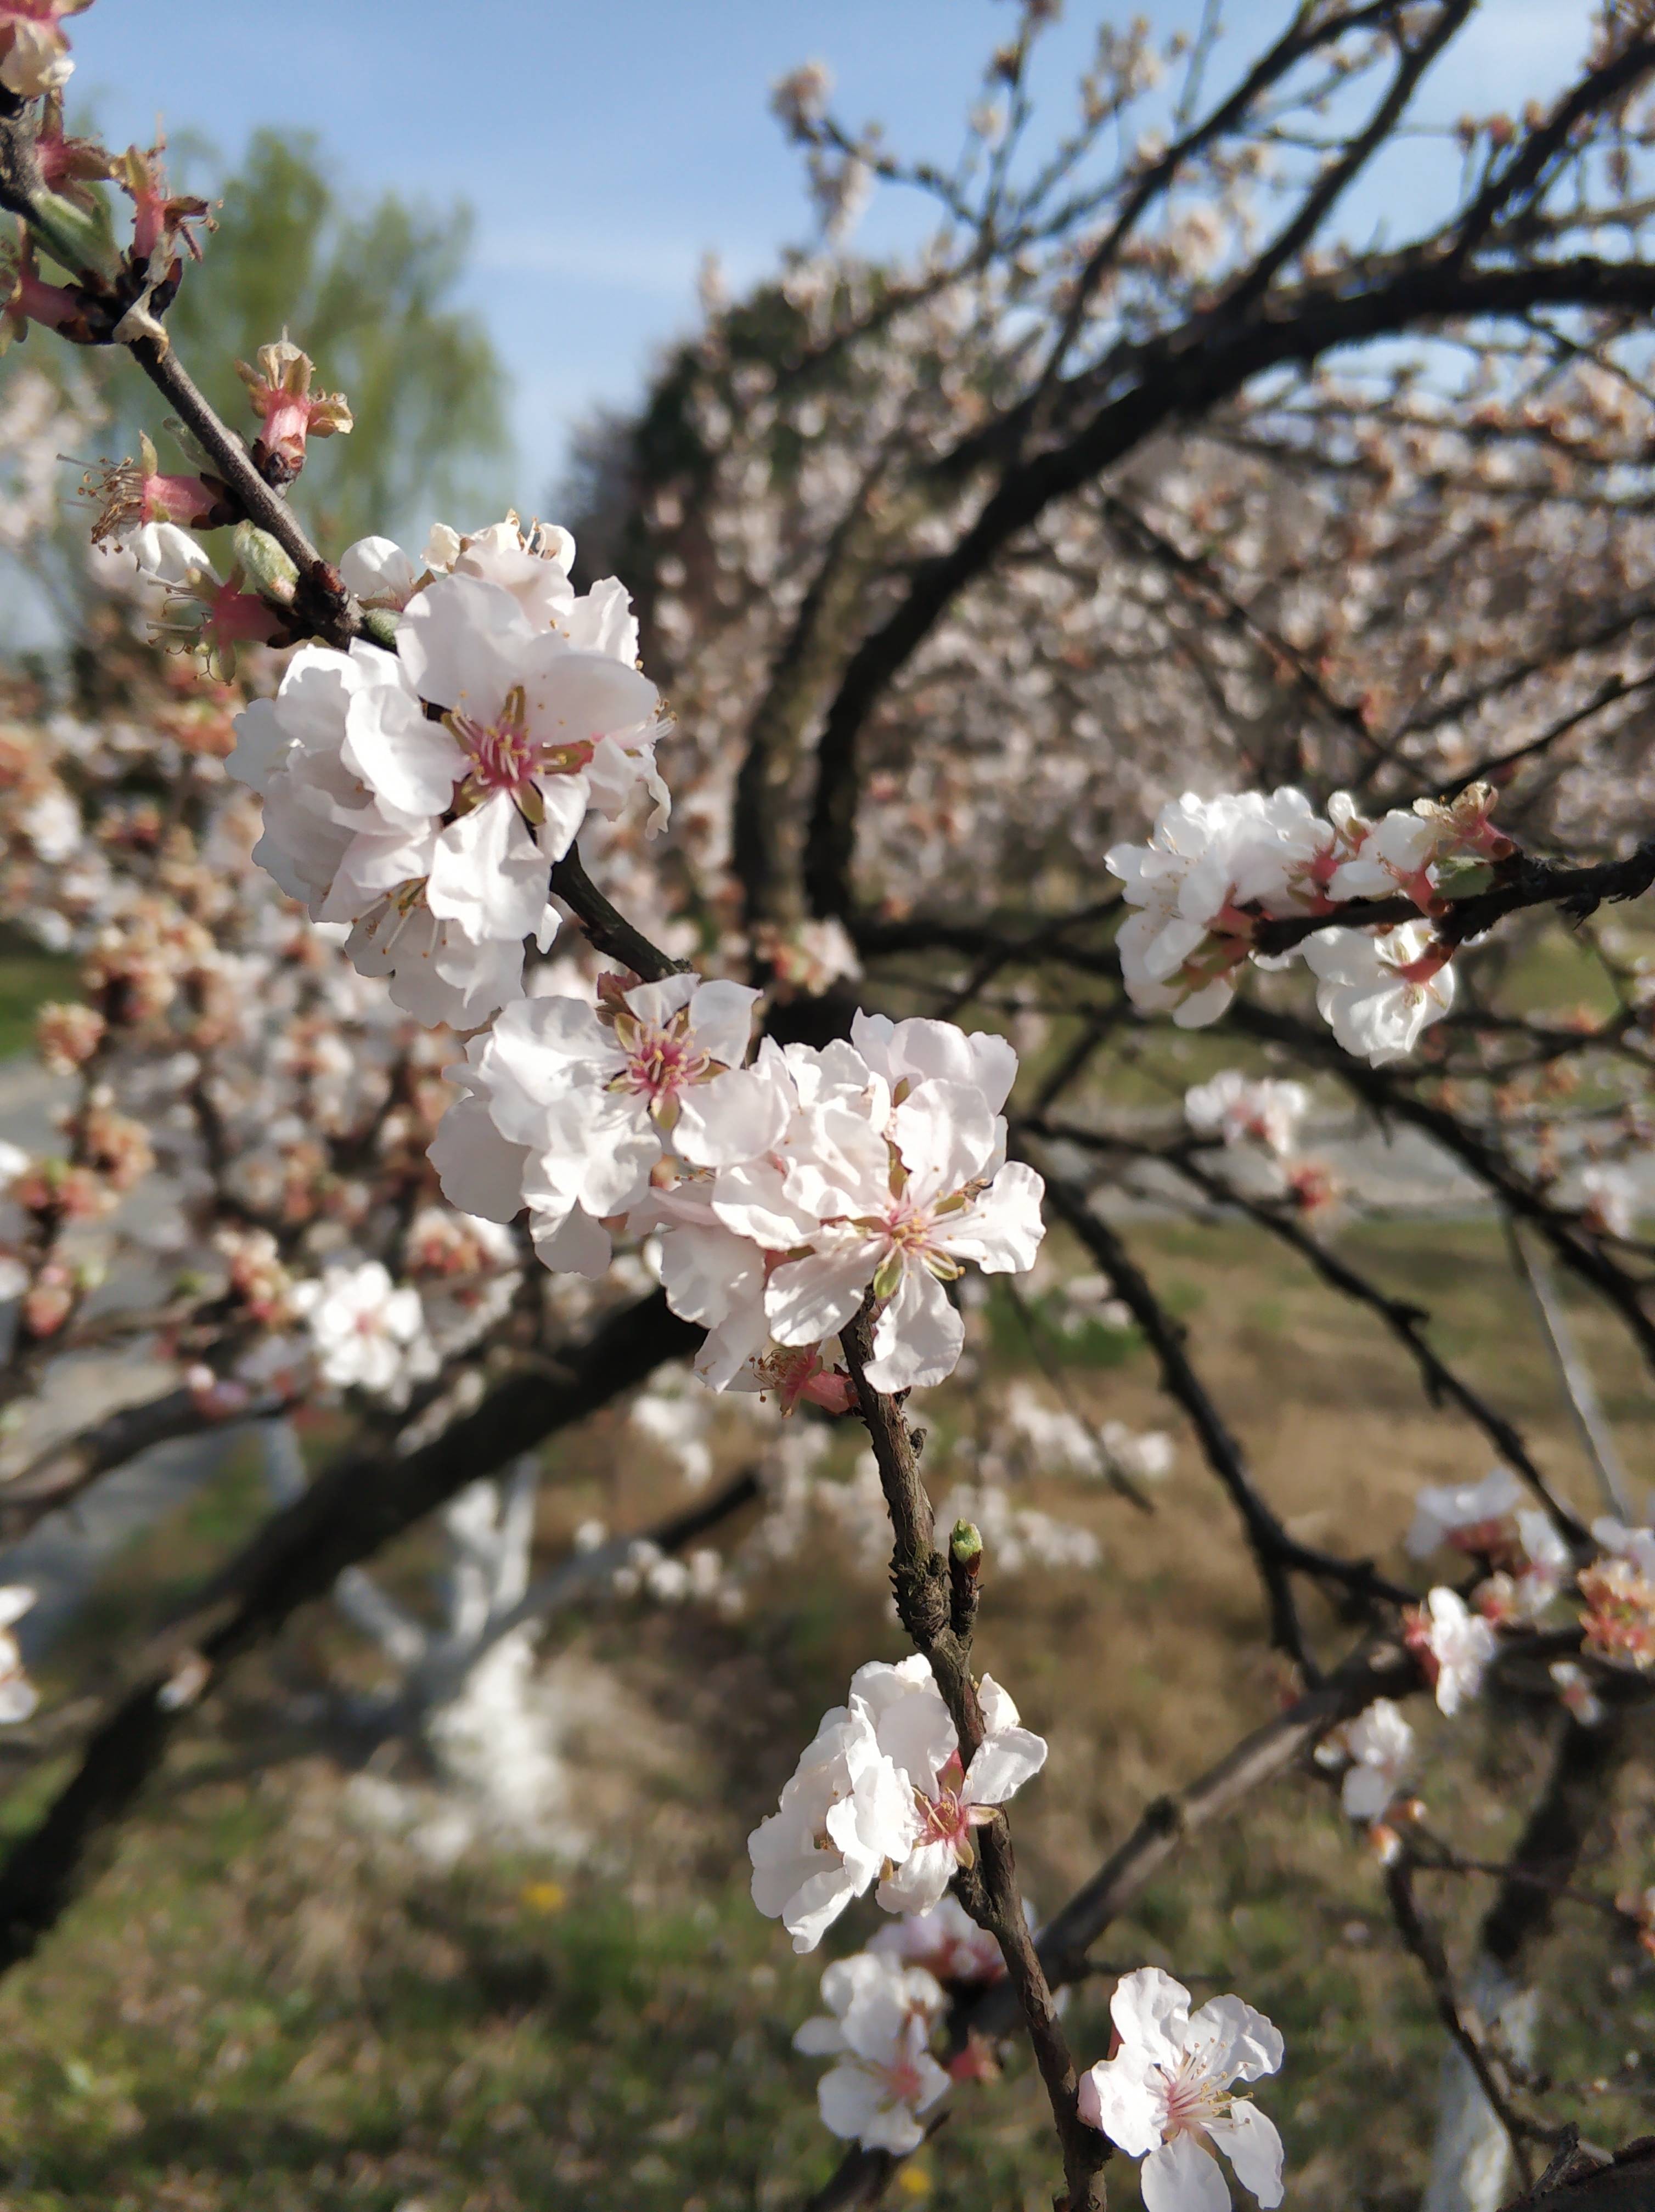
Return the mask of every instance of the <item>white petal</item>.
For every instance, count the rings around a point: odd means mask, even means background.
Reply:
[[[1227,2156],[1238,2180],[1268,2212],[1282,2203],[1284,2150],[1280,2135],[1273,2122],[1247,2099],[1233,2100],[1225,2118],[1210,2123],[1208,2130],[1212,2139]]]
[[[588,808],[591,790],[584,773],[542,775],[535,780],[545,813],[535,833],[539,850],[550,862],[563,858],[577,835]]]
[[[814,1344],[837,1333],[855,1314],[879,1261],[879,1249],[868,1239],[860,1238],[846,1247],[832,1247],[776,1267],[766,1285],[765,1307],[776,1341],[789,1346]]]
[[[1144,1967],[1121,1978],[1110,1999],[1110,2017],[1123,2045],[1141,2051],[1149,2062],[1175,2066],[1182,2055],[1188,2033],[1190,1991],[1159,1968]]]
[[[1164,2102],[1149,2085],[1135,2050],[1126,2050],[1117,2058],[1098,2063],[1080,2078],[1078,2105],[1080,2118],[1089,2125],[1097,2128],[1130,2155],[1141,2156],[1156,2148],[1161,2142]]]
[[[1231,2198],[1219,2162],[1189,2134],[1179,2134],[1146,2157],[1140,2173],[1140,2191],[1145,2212],[1230,2212]]]
[[[975,1753],[966,1775],[965,1795],[973,1802],[986,1805],[1002,1805],[1044,1766],[1049,1752],[1046,1741],[1032,1732],[1019,1728],[988,1738]]]
[[[919,1085],[891,1116],[891,1133],[910,1175],[910,1195],[918,1206],[958,1190],[983,1172],[995,1150],[998,1134],[995,1118],[980,1092],[964,1085],[932,1080]]]
[[[736,1068],[703,1084],[690,1085],[679,1094],[679,1112],[672,1133],[673,1150],[691,1164],[712,1168],[733,1167],[758,1158],[780,1139],[786,1121],[786,1106],[775,1086],[753,1072]]]
[[[433,915],[459,922],[473,939],[520,939],[535,933],[546,897],[546,865],[520,815],[505,793],[499,793],[444,829],[436,840],[427,889],[427,899]]]
[[[873,1334],[873,1357],[865,1371],[875,1389],[889,1393],[905,1389],[934,1387],[953,1372],[964,1342],[964,1322],[950,1303],[940,1283],[922,1267],[907,1267],[897,1292],[879,1314]]]
[[[1045,1230],[1041,1209],[1045,1188],[1040,1175],[1020,1161],[1013,1161],[1001,1168],[987,1190],[959,1218],[958,1227],[947,1225],[946,1246],[952,1255],[977,1261],[987,1273],[1024,1273],[1033,1266]]]
[[[1208,2001],[1191,2018],[1186,2040],[1187,2048],[1202,2047],[1208,2055],[1208,2063],[1213,2075],[1226,2082],[1237,2079],[1253,2081],[1279,2069],[1285,2050],[1281,2034],[1266,2017],[1234,1995],[1223,1995]]]
[[[428,1152],[445,1197],[463,1212],[500,1223],[510,1222],[523,1206],[522,1182],[528,1155],[525,1147],[509,1143],[496,1129],[484,1099],[473,1094],[457,1100],[444,1115]]]

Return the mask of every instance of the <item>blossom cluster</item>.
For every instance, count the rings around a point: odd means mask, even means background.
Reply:
[[[749,1837],[753,1899],[761,1913],[782,1920],[799,1953],[812,1950],[849,1904],[877,1884],[877,1902],[892,1912],[924,1911],[940,1902],[958,1869],[976,1863],[972,1833],[1045,1764],[1045,1741],[1021,1726],[1014,1702],[989,1675],[978,1685],[985,1735],[967,1765],[962,1759],[958,1735],[927,1660],[916,1656],[895,1664],[869,1662],[853,1674],[847,1705],[830,1709],[782,1794],[779,1808]]]
[[[682,974],[654,984],[603,978],[595,1006],[563,995],[519,1000],[470,1043],[458,1077],[467,1090],[446,1116],[431,1152],[452,1203],[498,1222],[526,1206],[536,1249],[547,1266],[597,1277],[609,1266],[615,1232],[658,1238],[660,1274],[672,1310],[709,1331],[697,1370],[712,1388],[773,1388],[788,1407],[804,1395],[841,1411],[849,1401],[824,1350],[871,1294],[878,1301],[868,1380],[887,1392],[939,1382],[955,1367],[964,1328],[945,1289],[971,1261],[989,1273],[1027,1269],[1042,1237],[1040,1176],[1005,1155],[1004,1105],[1017,1058],[1002,1039],[940,1022],[856,1014],[849,1039],[820,1048],[764,1041],[746,1065],[756,990]]]
[[[663,726],[659,693],[636,666],[637,626],[625,591],[611,578],[576,596],[569,580],[574,542],[563,531],[521,530],[515,518],[467,538],[440,529],[420,565],[385,539],[363,540],[341,562],[345,579],[394,622],[395,650],[358,638],[347,652],[307,643],[292,657],[274,701],[256,701],[240,719],[229,771],[264,798],[265,830],[255,856],[318,922],[339,925],[359,973],[387,975],[392,1000],[425,1023],[472,1029],[521,993],[525,939],[549,945],[559,920],[547,896],[548,866],[566,854],[590,807],[616,816],[642,785],[664,819],[667,800],[654,769],[654,743]],[[177,576],[205,561],[175,525],[154,524],[139,532],[139,560],[158,574]]]
[[[1430,923],[1456,899],[1488,887],[1493,866],[1514,849],[1489,820],[1495,796],[1488,786],[1475,784],[1448,805],[1426,799],[1370,822],[1345,793],[1336,793],[1322,817],[1297,787],[1206,799],[1189,792],[1162,807],[1147,844],[1117,843],[1105,857],[1131,908],[1117,940],[1132,1002],[1146,1012],[1170,1012],[1179,1027],[1202,1027],[1225,1012],[1244,965],[1287,966],[1300,950],[1317,980],[1317,1006],[1345,1049],[1378,1063],[1403,1057],[1453,1003],[1452,946],[1435,937]],[[1413,901],[1422,918],[1364,928],[1331,926],[1310,934],[1296,950],[1272,956],[1256,945],[1261,923],[1330,915],[1347,902],[1400,896]]]

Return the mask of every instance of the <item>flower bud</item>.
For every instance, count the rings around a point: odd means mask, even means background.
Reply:
[[[298,582],[298,571],[293,561],[271,535],[245,521],[237,526],[233,540],[235,562],[244,573],[245,580],[263,599],[285,606],[291,605]]]
[[[255,460],[268,481],[278,486],[292,482],[304,465],[307,437],[349,433],[354,423],[350,406],[343,395],[310,392],[313,366],[307,356],[285,337],[259,349],[258,369],[238,361],[237,371],[247,386],[253,407],[263,420],[264,428],[253,448]]]

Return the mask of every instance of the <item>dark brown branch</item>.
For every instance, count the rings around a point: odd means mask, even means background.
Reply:
[[[934,1544],[932,1509],[919,1474],[914,1438],[898,1404],[869,1383],[866,1370],[872,1356],[872,1322],[867,1303],[840,1336],[878,1468],[894,1533],[891,1575],[899,1617],[916,1649],[926,1658],[954,1724],[961,1759],[968,1767],[986,1732],[970,1658],[970,1642],[956,1625],[950,1567]],[[1078,2075],[1024,1913],[1007,1826],[1001,1812],[978,1832],[978,1863],[973,1880],[958,1883],[961,1902],[999,1945],[1048,2096],[1062,2154],[1069,2212],[1107,2212],[1102,2169],[1111,2152],[1106,2137],[1081,2121],[1078,2110]]]
[[[660,981],[671,975],[692,971],[692,963],[670,958],[622,915],[587,876],[576,846],[573,845],[551,869],[550,890],[572,909],[596,951],[619,961],[645,981]]]
[[[1405,1847],[1400,1845],[1384,1871],[1386,1893],[1401,1939],[1425,1973],[1440,2021],[1471,2069],[1485,2098],[1506,2134],[1524,2187],[1531,2185],[1535,2172],[1528,2148],[1531,2140],[1547,2140],[1549,2133],[1514,2110],[1504,2071],[1489,2049],[1484,2022],[1460,1998],[1439,1936],[1420,1910],[1413,1888],[1414,1863]]]
[[[1584,1727],[1565,1711],[1546,1785],[1511,1854],[1508,1870],[1483,1922],[1481,1947],[1505,1970],[1512,1971],[1526,1951],[1548,1932],[1556,1899],[1567,1891],[1593,1832],[1603,1817],[1625,1747],[1624,1722],[1617,1705],[1610,1705],[1595,1726]]]
[[[1577,921],[1586,917],[1605,901],[1622,902],[1644,896],[1655,883],[1655,841],[1649,841],[1622,860],[1588,866],[1555,864],[1519,854],[1496,866],[1497,883],[1488,890],[1449,902],[1431,921],[1439,940],[1454,947],[1483,933],[1511,913],[1554,904]],[[1420,918],[1420,910],[1412,900],[1401,895],[1380,900],[1346,902],[1321,915],[1261,920],[1253,938],[1259,952],[1272,956],[1289,950],[1325,928],[1399,923]]]

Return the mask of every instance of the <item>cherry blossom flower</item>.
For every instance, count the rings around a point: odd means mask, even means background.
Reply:
[[[222,526],[236,517],[222,488],[195,474],[169,474],[161,471],[156,449],[147,435],[140,433],[138,460],[126,459],[106,470],[95,481],[90,474],[82,482],[82,495],[97,500],[100,509],[90,532],[93,546],[129,547],[144,525],[164,521],[193,529]]]
[[[1220,1136],[1227,1146],[1252,1137],[1280,1157],[1291,1153],[1310,1101],[1307,1089],[1297,1082],[1271,1079],[1249,1079],[1238,1069],[1226,1069],[1185,1092],[1184,1112],[1189,1127],[1198,1134]]]
[[[1587,1166],[1579,1176],[1581,1206],[1589,1224],[1599,1233],[1619,1238],[1630,1238],[1635,1235],[1642,1194],[1636,1178],[1625,1166],[1600,1163]]]
[[[1412,1756],[1415,1731],[1394,1701],[1380,1698],[1369,1705],[1342,1730],[1343,1746],[1351,1761],[1342,1780],[1341,1799],[1343,1810],[1353,1820],[1371,1823],[1382,1817],[1396,1795]]]
[[[1040,1771],[1048,1754],[1045,1741],[1019,1725],[1017,1706],[990,1675],[983,1676],[978,1689],[986,1735],[967,1768],[960,1759],[958,1736],[927,1660],[917,1656],[894,1665],[874,1662],[856,1670],[850,1693],[872,1716],[880,1748],[904,1774],[913,1795],[918,1825],[912,1849],[880,1882],[877,1901],[889,1911],[923,1911],[940,1900],[958,1869],[975,1864],[972,1830],[987,1823],[1022,1784]]]
[[[1473,1592],[1473,1605],[1486,1619],[1500,1626],[1530,1626],[1539,1620],[1562,1590],[1573,1568],[1573,1558],[1569,1547],[1546,1512],[1526,1508],[1517,1514],[1517,1540],[1507,1565],[1501,1565]]]
[[[849,1705],[830,1710],[782,1794],[778,1810],[748,1837],[753,1902],[762,1915],[782,1919],[800,1954],[816,1948],[828,1926],[879,1878],[885,1864],[905,1860],[919,1835],[912,1786],[881,1748],[867,1705],[854,1695]]]
[[[557,631],[536,629],[512,592],[480,577],[457,574],[437,579],[408,605],[397,635],[399,654],[419,698],[444,710],[441,721],[401,718],[356,740],[368,780],[392,804],[411,812],[442,813],[461,807],[445,836],[460,852],[489,835],[477,817],[505,813],[549,861],[563,856],[592,803],[618,812],[640,776],[653,777],[659,693],[645,676],[606,652],[578,650]]]
[[[788,1159],[776,1174],[745,1173],[721,1178],[712,1202],[719,1221],[771,1250],[808,1249],[774,1267],[764,1282],[764,1308],[771,1332],[781,1345],[818,1343],[843,1328],[870,1287],[884,1304],[875,1322],[869,1380],[882,1391],[928,1386],[952,1373],[963,1343],[964,1326],[942,1288],[972,1259],[988,1273],[1020,1271],[1031,1266],[1042,1236],[1040,1176],[1021,1163],[1003,1164],[1003,1128],[992,1100],[1009,1086],[1009,1047],[995,1056],[954,1030],[949,1052],[993,1065],[992,1086],[927,1075],[898,1079],[914,1084],[882,1127],[878,1097],[860,1110],[839,1093],[803,1108],[787,1136]],[[928,1054],[943,1048],[934,1038],[899,1037],[868,1039],[880,1053]],[[903,1024],[902,1030],[947,1030],[949,1024]]]
[[[423,556],[428,571],[481,579],[511,593],[534,629],[558,628],[569,636],[576,624],[575,610],[584,603],[577,599],[569,578],[575,551],[575,539],[567,530],[535,521],[526,531],[514,510],[500,522],[465,534],[441,523],[432,527]],[[612,653],[630,665],[636,654],[636,624],[629,639],[600,644],[596,635],[581,635],[579,643]],[[605,605],[618,592],[624,603],[625,594],[612,578],[594,587],[592,599],[601,594]]]
[[[757,993],[746,987],[685,975],[628,988],[610,977],[599,1007],[562,996],[516,1000],[468,1051],[469,1096],[446,1115],[432,1152],[452,1203],[489,1219],[508,1219],[526,1203],[537,1249],[547,1265],[598,1273],[608,1264],[609,1238],[596,1224],[637,1208],[650,1196],[651,1174],[669,1151],[697,1169],[749,1159],[778,1135],[782,1108],[772,1088],[743,1066]]]
[[[1378,1066],[1402,1058],[1413,1049],[1424,1029],[1446,1014],[1454,1001],[1454,978],[1448,951],[1437,945],[1428,925],[1421,921],[1377,933],[1336,927],[1322,931],[1305,940],[1304,956],[1318,979],[1317,1004],[1343,1048]]]
[[[1240,2182],[1267,2211],[1282,2202],[1283,2146],[1275,2126],[1248,2098],[1231,2094],[1231,2085],[1278,2071],[1285,2048],[1280,2033],[1263,2016],[1233,1995],[1211,1999],[1191,2015],[1190,1990],[1159,1969],[1147,1966],[1121,1978],[1111,1998],[1110,2013],[1120,2045],[1115,2056],[1092,2067],[1081,2080],[1080,2116],[1130,2154],[1143,2158],[1139,2185],[1146,2212],[1224,2212],[1231,2199],[1214,2150],[1223,2151]]]
[[[34,1606],[37,1595],[33,1589],[24,1584],[0,1586],[0,1724],[14,1724],[28,1719],[38,1707],[39,1692],[26,1673],[21,1650],[10,1631],[13,1624]]]
[[[357,1266],[341,1261],[327,1267],[319,1279],[295,1285],[291,1295],[293,1306],[306,1317],[323,1380],[335,1388],[354,1387],[391,1399],[422,1376],[435,1371],[436,1359],[425,1334],[423,1307],[417,1290],[395,1286],[383,1263],[371,1260]]]
[[[1404,1617],[1404,1641],[1435,1692],[1436,1702],[1444,1715],[1453,1716],[1466,1699],[1478,1695],[1485,1672],[1494,1654],[1497,1640],[1494,1627],[1451,1589],[1441,1585],[1431,1589],[1423,1607],[1409,1608]]]
[[[199,651],[211,674],[223,681],[234,675],[239,644],[275,642],[288,635],[282,615],[255,592],[244,589],[247,578],[239,561],[222,578],[204,549],[173,521],[160,520],[143,524],[133,532],[129,545],[143,574],[161,586],[167,596],[165,609],[155,625],[157,637],[179,647]]]
[[[867,1950],[830,1965],[823,1977],[820,1993],[830,2011],[805,2021],[794,2037],[795,2049],[807,2055],[837,2056],[841,2061],[818,2083],[818,2107],[824,2124],[837,2137],[903,2157],[925,2139],[922,2117],[946,2093],[951,2077],[928,2051],[930,2033],[946,2002],[943,1990],[928,1972]]]
[[[1416,1499],[1415,1519],[1405,1540],[1409,1556],[1422,1559],[1443,1544],[1468,1553],[1500,1553],[1508,1547],[1515,1528],[1514,1516],[1528,1494],[1516,1475],[1503,1466],[1497,1466],[1479,1483],[1425,1487]]]
[[[1583,1649],[1591,1655],[1646,1671],[1655,1667],[1655,1578],[1629,1558],[1613,1557],[1582,1570],[1578,1578],[1585,1608],[1582,1616]]]

